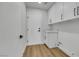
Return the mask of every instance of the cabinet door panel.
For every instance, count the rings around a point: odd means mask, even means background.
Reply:
[[[77,16],[79,16],[79,2],[76,3],[77,7]]]
[[[48,47],[52,46],[50,47],[55,47],[55,46],[57,39],[57,33],[49,32],[50,33],[46,33],[46,43]]]
[[[56,10],[55,16],[55,20],[56,22],[61,20],[62,19],[61,16],[63,16],[63,2],[59,2],[57,3],[56,4],[56,8],[55,12]]]
[[[64,2],[64,16],[63,14],[64,20],[70,19],[76,16],[74,16],[74,8],[76,8],[76,2]],[[76,9],[75,11],[76,12]],[[76,14],[76,13],[75,13],[75,14]]]
[[[48,22],[50,23],[54,23],[55,21],[55,16],[56,8],[55,4],[49,9],[48,14],[49,18],[48,16]]]
[[[48,13],[49,17],[49,23],[53,23],[57,22],[61,20],[61,14],[63,14],[63,2],[56,2],[50,9]]]

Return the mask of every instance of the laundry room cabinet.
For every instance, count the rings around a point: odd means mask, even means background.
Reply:
[[[55,15],[55,22],[61,21],[63,19],[62,15],[63,17],[63,3],[59,2],[55,4],[56,8],[55,12],[56,10]]]
[[[77,9],[77,16],[79,16],[79,2],[76,3]]]
[[[63,7],[64,11],[63,16],[64,19],[62,20],[67,20],[71,19],[76,16],[76,11],[77,13],[76,6],[76,2],[64,2],[64,9]]]
[[[48,10],[48,24],[52,24],[61,22],[74,19],[77,18],[79,18],[79,2],[57,2],[55,3],[54,3],[52,7]]]
[[[48,31],[46,33],[46,38],[45,43],[49,48],[53,48],[57,46],[56,45],[58,38],[58,32]]]
[[[67,20],[79,18],[79,2],[64,2],[64,5],[63,10],[64,8],[63,15],[63,20]]]
[[[50,24],[55,22],[55,16],[56,8],[54,4],[53,7],[50,8],[48,12],[48,23]]]
[[[48,20],[49,24],[59,22],[57,21],[61,21],[63,12],[63,3],[59,2],[58,3],[54,3],[54,5],[49,9],[48,14],[49,15]]]

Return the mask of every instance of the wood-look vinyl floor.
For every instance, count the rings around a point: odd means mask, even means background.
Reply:
[[[39,45],[35,45],[27,46],[27,47],[24,52],[23,57],[70,57],[58,48],[57,47],[55,48],[50,48],[52,49],[48,48],[45,44],[41,44]]]

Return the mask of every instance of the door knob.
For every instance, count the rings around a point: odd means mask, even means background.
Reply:
[[[38,32],[40,32],[40,28],[38,28]]]
[[[23,35],[20,35],[19,38],[22,39],[23,37]]]
[[[40,32],[40,28],[38,31]]]

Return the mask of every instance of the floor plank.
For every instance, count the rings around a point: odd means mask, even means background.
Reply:
[[[63,52],[63,51],[56,47],[57,48],[50,48],[52,49],[48,48],[45,44],[41,44],[39,45],[35,45],[27,46],[27,47],[24,52],[23,57],[70,57],[68,55]]]

